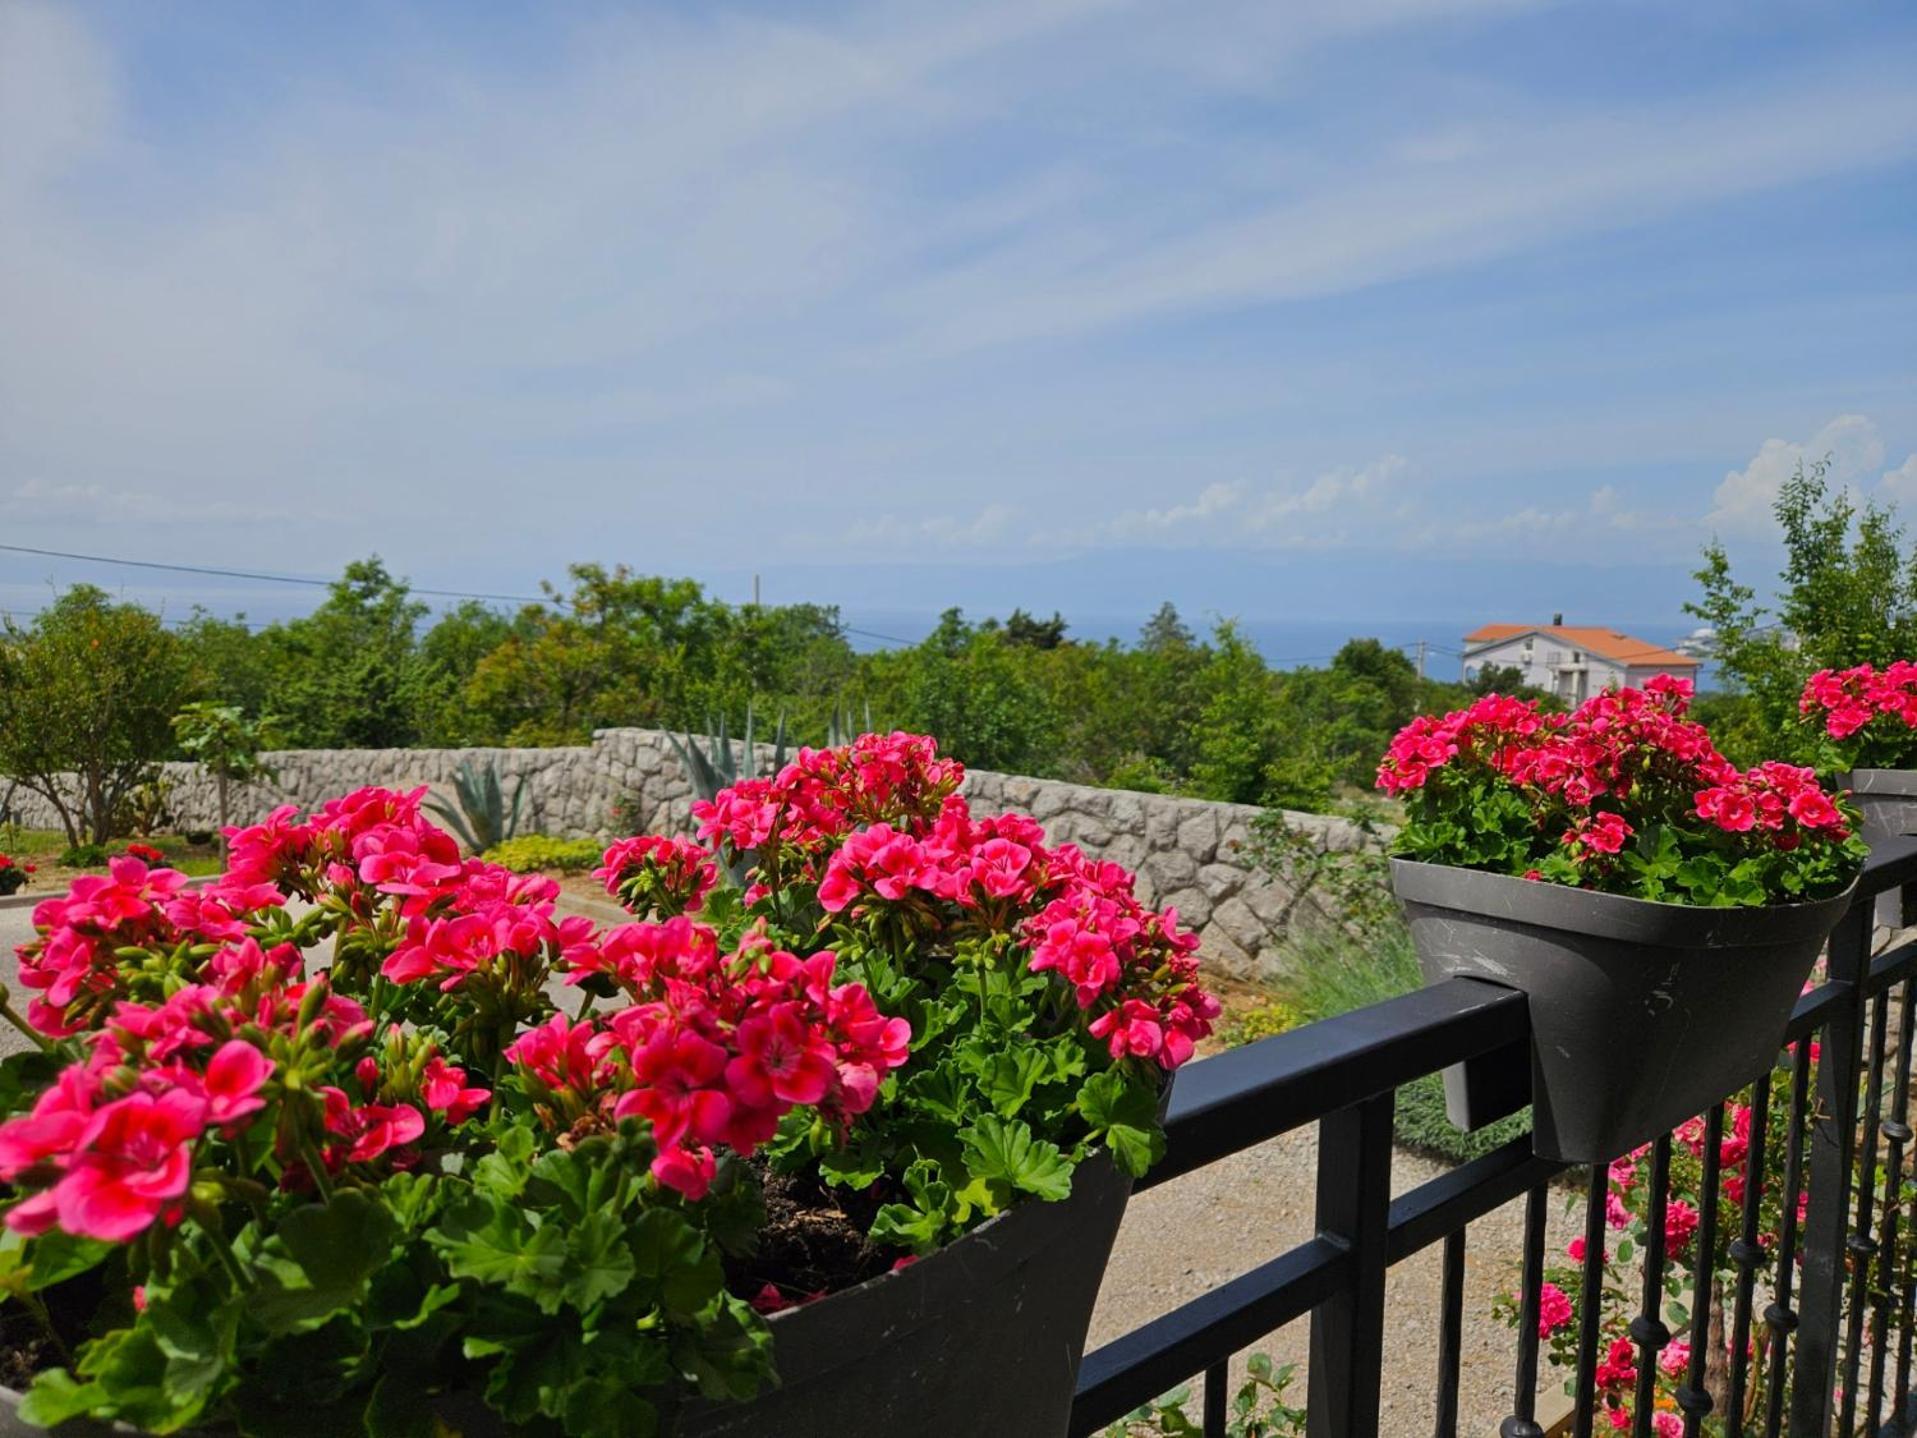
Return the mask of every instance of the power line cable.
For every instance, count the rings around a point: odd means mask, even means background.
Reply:
[[[209,566],[191,565],[110,557],[0,543],[0,551],[68,559],[85,562],[305,586],[331,588],[337,581],[309,577],[234,570]],[[543,604],[548,601],[543,597],[436,589],[408,585],[412,593],[434,597],[475,599],[517,603]]]

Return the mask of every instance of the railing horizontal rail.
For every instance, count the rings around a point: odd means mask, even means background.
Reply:
[[[1354,1259],[1349,1247],[1330,1237],[1315,1237],[1255,1269],[1191,1301],[1088,1355],[1082,1365],[1073,1418],[1073,1434],[1084,1434],[1118,1419],[1166,1389],[1166,1374],[1195,1373],[1209,1364],[1218,1352],[1229,1353],[1306,1314],[1345,1284]]]
[[[1524,1040],[1530,1032],[1524,995],[1470,978],[1453,980],[1247,1045],[1182,1069],[1167,1112],[1167,1156],[1138,1186],[1143,1189],[1169,1180],[1460,1061]]]

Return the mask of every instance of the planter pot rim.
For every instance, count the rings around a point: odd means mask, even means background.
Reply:
[[[1789,942],[1824,935],[1853,898],[1856,878],[1839,893],[1816,901],[1749,907],[1713,907],[1656,901],[1462,867],[1392,858],[1393,889],[1402,900],[1474,913],[1541,928],[1574,932],[1600,932],[1613,939],[1662,947],[1728,948]]]
[[[1902,797],[1917,797],[1917,769],[1852,769],[1846,777],[1852,793],[1868,795],[1886,795]]]

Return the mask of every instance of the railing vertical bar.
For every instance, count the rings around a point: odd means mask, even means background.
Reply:
[[[1513,1411],[1499,1427],[1500,1438],[1543,1438],[1543,1430],[1535,1420],[1540,1334],[1541,1299],[1546,1218],[1547,1189],[1540,1185],[1528,1191],[1525,1210],[1517,1357]]]
[[[1800,1322],[1791,1305],[1798,1231],[1798,1199],[1803,1190],[1804,1135],[1809,1120],[1810,1038],[1800,1039],[1794,1051],[1784,1187],[1778,1201],[1782,1215],[1776,1255],[1777,1267],[1773,1299],[1764,1314],[1770,1334],[1765,1426],[1765,1438],[1777,1438],[1781,1431],[1791,1335]]]
[[[1204,1372],[1203,1428],[1204,1438],[1227,1438],[1228,1410],[1229,1366],[1227,1359],[1208,1367]]]
[[[1705,1122],[1703,1164],[1699,1225],[1696,1234],[1694,1281],[1692,1294],[1688,1368],[1685,1381],[1676,1391],[1676,1401],[1684,1417],[1684,1438],[1698,1438],[1703,1418],[1712,1411],[1713,1399],[1704,1386],[1710,1347],[1710,1322],[1713,1298],[1722,1143],[1725,1106],[1721,1102],[1708,1111]]]
[[[1654,1414],[1659,1355],[1672,1336],[1661,1316],[1667,1241],[1671,1134],[1659,1136],[1653,1144],[1648,1186],[1649,1208],[1643,1267],[1640,1312],[1630,1325],[1630,1333],[1638,1348],[1637,1371],[1632,1417],[1634,1438],[1652,1438],[1652,1418]]]
[[[1914,1031],[1911,987],[1907,982],[1895,991],[1899,1015],[1897,1049],[1890,1114],[1879,1121],[1886,1143],[1881,1231],[1882,1245],[1876,1284],[1872,1297],[1872,1351],[1866,1420],[1872,1431],[1878,1427],[1882,1410],[1899,1272],[1899,1229],[1906,1149],[1913,1135],[1907,1122],[1911,1069],[1911,1047]],[[1895,1395],[1900,1416],[1905,1394]],[[1885,1005],[1892,1001],[1888,992],[1879,999]]]
[[[1741,1233],[1729,1244],[1728,1253],[1737,1269],[1732,1325],[1729,1380],[1724,1421],[1727,1438],[1744,1438],[1746,1397],[1752,1357],[1752,1309],[1756,1267],[1764,1255],[1759,1241],[1772,1075],[1769,1071],[1760,1077],[1753,1090],[1742,1175]]]
[[[1840,1431],[1847,1433],[1855,1431],[1866,1310],[1869,1304],[1869,1281],[1879,1246],[1874,1234],[1878,1137],[1883,1097],[1883,1070],[1887,1039],[1888,993],[1872,1002],[1866,1093],[1864,1108],[1863,1152],[1857,1182],[1857,1209],[1846,1247],[1849,1258],[1848,1311],[1841,1383]]]
[[[1347,1245],[1353,1260],[1350,1283],[1312,1312],[1307,1399],[1307,1438],[1377,1438],[1379,1423],[1391,1176],[1394,1094],[1389,1091],[1324,1117],[1319,1130],[1316,1218],[1319,1234]]]
[[[1573,1424],[1573,1438],[1593,1438],[1597,1402],[1596,1383],[1597,1356],[1600,1336],[1608,1187],[1608,1167],[1597,1163],[1590,1170],[1585,1229],[1585,1247],[1581,1288],[1580,1321]]]
[[[1433,1438],[1456,1438],[1462,1348],[1464,1276],[1467,1234],[1461,1229],[1446,1236],[1443,1244],[1438,1355],[1437,1391]],[[1535,1307],[1536,1299],[1526,1299],[1528,1305]]]
[[[1905,1246],[1903,1270],[1899,1280],[1898,1299],[1900,1311],[1898,1358],[1895,1388],[1898,1404],[1903,1404],[1911,1391],[1914,1327],[1917,1322],[1917,1264],[1917,1240]],[[1898,1420],[1901,1426],[1903,1410],[1900,1406]],[[1908,1430],[1900,1426],[1899,1432]]]
[[[1828,945],[1827,975],[1837,997],[1823,1030],[1817,1078],[1817,1113],[1809,1128],[1810,1172],[1802,1264],[1801,1318],[1793,1353],[1790,1431],[1795,1435],[1823,1435],[1829,1430],[1847,1271],[1847,1239],[1850,1222],[1850,1187],[1854,1162],[1861,1062],[1864,978],[1868,964],[1874,907],[1868,900],[1854,902],[1834,930]]]

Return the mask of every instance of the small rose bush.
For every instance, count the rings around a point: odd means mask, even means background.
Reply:
[[[1858,768],[1899,769],[1917,767],[1917,661],[1899,660],[1880,670],[1866,664],[1840,670],[1822,669],[1808,679],[1799,701],[1800,715],[1810,734],[1819,770],[1839,774]]]
[[[4,853],[0,853],[0,898],[15,894],[28,883],[32,874],[36,871],[36,865],[18,860]]]
[[[1404,802],[1408,816],[1393,850],[1404,857],[1676,903],[1722,906],[1799,902],[1838,894],[1851,883],[1868,851],[1846,801],[1821,787],[1814,770],[1772,761],[1742,771],[1722,756],[1703,726],[1687,718],[1691,683],[1665,674],[1638,688],[1606,690],[1567,715],[1543,713],[1535,702],[1492,695],[1444,717],[1417,717],[1396,736],[1378,771],[1379,788]]]
[[[1157,1110],[1165,1079],[1209,1032],[1219,1005],[1196,981],[1193,936],[1136,899],[1128,872],[1045,842],[1030,818],[973,816],[958,792],[962,771],[923,737],[894,734],[802,754],[776,778],[747,780],[695,809],[700,839],[639,836],[609,848],[597,876],[634,916],[609,928],[556,911],[557,884],[468,857],[421,813],[422,791],[359,790],[304,816],[290,807],[229,835],[229,870],[208,888],[129,856],[35,909],[36,937],[18,950],[26,1013],[0,1006],[36,1047],[0,1065],[0,1177],[13,1191],[0,1248],[0,1286],[43,1331],[45,1358],[21,1411],[42,1426],[85,1415],[155,1432],[228,1424],[247,1434],[432,1432],[446,1403],[483,1402],[510,1430],[597,1436],[669,1433],[687,1400],[746,1400],[775,1378],[766,1314],[822,1294],[783,1286],[761,1266],[768,1187],[808,1183],[862,1216],[874,1273],[929,1253],[1019,1203],[1067,1198],[1080,1165],[1103,1155],[1136,1176],[1163,1151]],[[744,893],[719,885],[730,864],[749,875]]]

